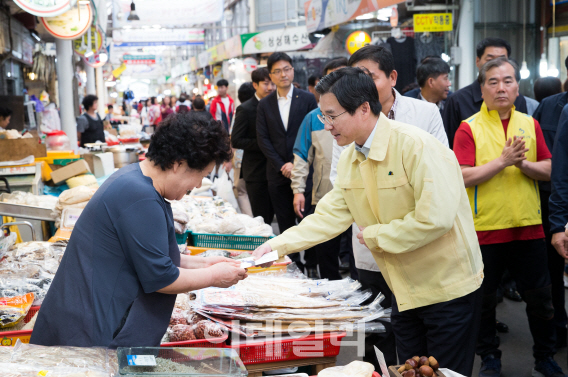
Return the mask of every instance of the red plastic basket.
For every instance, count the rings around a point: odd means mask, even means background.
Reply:
[[[25,318],[24,319],[24,323],[29,323],[33,317],[39,310],[41,306],[31,306]]]
[[[333,333],[318,334],[296,339],[284,339],[253,343],[246,343],[227,346],[236,350],[245,365],[301,359],[319,357],[331,357],[339,355],[341,339],[346,336],[346,332],[331,332]]]
[[[14,346],[18,338],[23,343],[29,343],[32,334],[32,330],[18,330],[14,331],[10,331],[0,332],[0,346]]]
[[[172,342],[162,343],[160,347],[185,347],[208,348],[226,348],[226,341],[228,337],[227,332],[221,337],[217,338],[203,339],[185,341],[177,342]]]

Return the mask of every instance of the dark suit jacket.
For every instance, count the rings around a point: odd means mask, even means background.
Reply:
[[[258,145],[268,160],[267,169],[267,181],[277,184],[283,184],[290,183],[290,180],[284,177],[280,170],[285,163],[294,162],[293,152],[293,148],[299,128],[305,116],[311,111],[317,107],[317,103],[313,94],[299,89],[294,88],[292,98],[287,129],[284,128],[280,114],[277,99],[277,91],[275,91],[260,101],[257,110],[257,135]]]
[[[266,181],[266,158],[258,145],[256,128],[257,108],[259,102],[255,96],[246,101],[236,108],[235,119],[231,135],[231,141],[233,148],[242,149],[244,152],[241,169],[245,182],[259,182]]]

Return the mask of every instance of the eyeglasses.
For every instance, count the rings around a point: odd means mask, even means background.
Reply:
[[[283,69],[277,69],[272,72],[273,75],[279,76],[283,73],[287,74],[294,70],[294,68],[292,67],[287,67]]]
[[[347,111],[347,110],[342,113],[334,116],[326,115],[321,114],[323,115],[318,114],[317,116],[320,121],[324,124],[327,123],[331,126],[333,126],[334,122],[335,119],[341,115],[345,114]]]

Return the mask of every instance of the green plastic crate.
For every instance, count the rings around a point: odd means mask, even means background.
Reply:
[[[268,241],[271,237],[252,236],[240,235],[214,234],[196,233],[191,233],[191,244],[196,247],[202,247],[222,249],[248,250],[250,251],[254,250],[259,246]]]
[[[188,244],[187,243],[188,236],[190,232],[188,231],[187,231],[183,234],[180,234],[176,233],[176,240],[178,245]]]

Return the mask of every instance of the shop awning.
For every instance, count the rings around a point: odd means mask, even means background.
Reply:
[[[343,0],[339,1],[333,0],[308,0],[305,4],[305,15],[307,30],[311,33],[320,30],[352,20],[361,15],[375,11],[395,4],[404,2],[404,0]]]

